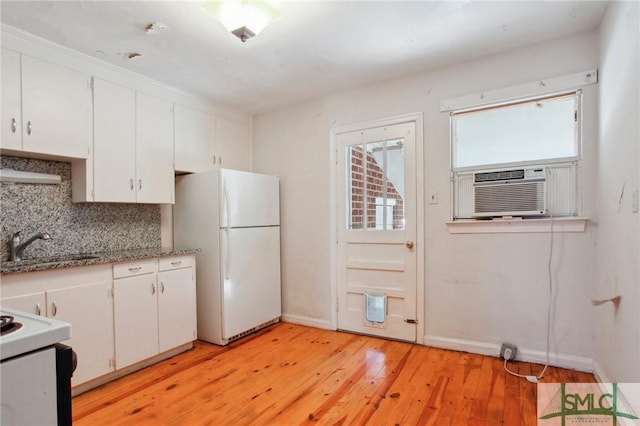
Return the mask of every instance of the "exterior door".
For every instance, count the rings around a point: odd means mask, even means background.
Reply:
[[[338,329],[408,341],[416,341],[417,274],[416,269],[416,187],[415,122],[411,122],[337,134],[337,146],[338,246],[337,250],[338,294]]]

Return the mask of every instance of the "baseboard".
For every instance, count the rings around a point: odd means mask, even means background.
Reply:
[[[329,330],[333,330],[330,325],[330,321],[325,320],[321,319],[304,316],[289,314],[281,314],[281,321],[291,323],[302,325]]]
[[[491,343],[431,335],[426,335],[423,340],[425,346],[431,346],[440,348],[492,356],[499,356],[501,345]],[[594,364],[593,360],[589,358],[565,354],[550,353],[549,358],[549,362],[551,366],[572,369],[590,373],[594,371]],[[534,350],[526,348],[518,347],[516,360],[541,364],[545,364],[547,360],[546,352]]]
[[[189,350],[193,349],[193,342],[185,344],[136,363],[80,384],[76,385],[72,389],[72,396],[74,397],[102,385],[157,363]]]
[[[611,383],[601,366],[595,359],[593,362],[593,373],[598,383]]]

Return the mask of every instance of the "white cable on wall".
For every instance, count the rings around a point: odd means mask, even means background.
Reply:
[[[547,265],[548,285],[549,298],[548,299],[547,319],[546,342],[546,362],[543,369],[537,376],[531,375],[522,375],[514,372],[508,369],[507,364],[508,360],[504,359],[504,368],[506,372],[514,376],[524,378],[533,383],[538,383],[539,381],[545,374],[550,362],[550,343],[551,321],[552,312],[553,290],[552,270],[551,267],[553,256],[554,236],[554,232],[553,228],[554,222],[553,214],[549,210],[550,228],[550,233],[549,252]],[[548,173],[552,173],[550,169]]]

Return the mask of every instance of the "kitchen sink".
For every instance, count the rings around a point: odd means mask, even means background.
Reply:
[[[87,255],[79,254],[77,255],[67,255],[47,257],[28,259],[17,261],[5,261],[1,262],[0,266],[3,268],[8,268],[25,266],[57,263],[78,261],[96,259],[100,257],[99,255]]]

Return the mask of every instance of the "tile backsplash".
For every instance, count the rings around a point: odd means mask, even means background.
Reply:
[[[103,203],[73,203],[71,189],[71,163],[4,156],[0,156],[0,164],[2,168],[59,175],[62,179],[61,184],[30,184],[2,182],[0,190],[0,259],[5,260],[10,257],[10,242],[14,233],[20,230],[23,240],[39,232],[48,232],[53,239],[47,241],[39,240],[27,247],[23,254],[24,258],[147,248],[156,248],[161,246],[161,210],[159,205]]]

